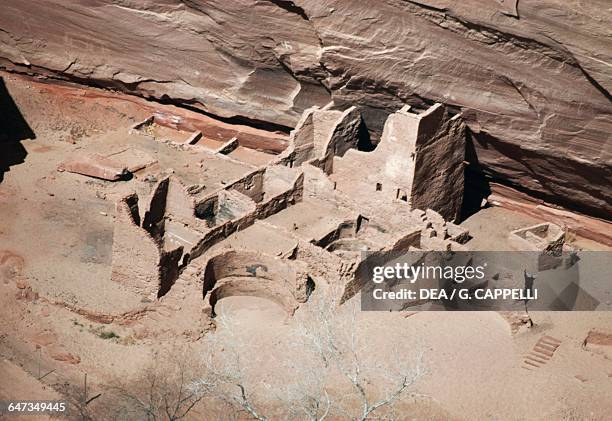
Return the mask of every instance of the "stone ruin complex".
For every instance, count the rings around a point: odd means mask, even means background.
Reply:
[[[407,106],[388,117],[379,143],[374,149],[363,138],[362,118],[355,107],[342,111],[316,107],[306,110],[296,128],[291,132],[288,147],[268,164],[253,167],[247,174],[212,190],[200,185],[188,185],[173,173],[159,178],[146,197],[130,191],[117,202],[112,257],[112,280],[137,291],[147,300],[154,301],[175,311],[184,308],[193,309],[206,325],[214,315],[215,301],[233,295],[252,295],[268,298],[278,303],[290,314],[305,300],[320,278],[345,284],[344,299],[352,297],[360,288],[356,273],[365,251],[382,253],[424,249],[431,250],[460,250],[470,237],[468,231],[452,222],[458,218],[462,203],[465,144],[464,126],[459,115],[451,115],[444,105],[437,104],[422,112],[412,112]],[[230,162],[237,140],[233,138],[209,154],[213,158]],[[197,133],[180,142],[166,140],[186,154],[199,147]],[[145,132],[153,120],[148,120],[133,127],[133,132]]]
[[[183,128],[180,119],[159,112],[126,130],[114,131],[84,154],[67,157],[57,169],[111,181],[137,179],[117,185],[110,279],[132,292],[165,318],[168,326],[183,328],[188,337],[197,337],[214,324],[216,302],[225,297],[247,295],[265,298],[277,303],[290,317],[321,280],[341,287],[341,303],[355,295],[366,283],[362,269],[373,262],[386,263],[402,252],[419,250],[450,251],[464,250],[471,237],[467,229],[458,225],[464,193],[465,127],[460,115],[454,115],[441,103],[417,112],[407,106],[388,116],[380,140],[372,146],[356,106],[342,111],[317,107],[306,109],[284,148],[275,153],[257,151],[234,136],[211,141],[199,131]],[[564,232],[552,223],[512,231],[508,240],[519,249],[542,251],[563,248]],[[168,163],[190,167],[189,172],[168,168]],[[173,150],[162,166],[150,154],[154,152],[159,160]]]

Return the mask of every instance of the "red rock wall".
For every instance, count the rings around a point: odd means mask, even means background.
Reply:
[[[546,199],[612,220],[612,150],[610,144],[612,106],[610,102],[612,39],[608,34],[612,15],[608,0],[576,2],[561,0],[384,0],[374,1],[352,0],[113,0],[3,0],[0,15],[0,65],[15,70],[61,77],[195,106],[219,116],[241,118],[293,127],[304,109],[312,105],[323,105],[332,99],[339,105],[360,105],[370,129],[379,133],[386,115],[407,102],[416,106],[438,100],[462,109],[474,136],[477,157],[489,175]]]

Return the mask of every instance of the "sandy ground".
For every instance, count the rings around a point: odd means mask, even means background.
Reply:
[[[529,216],[521,214],[509,212],[502,208],[492,207],[483,209],[479,212],[466,220],[461,225],[469,230],[472,238],[466,245],[473,250],[485,250],[498,251],[514,250],[508,242],[507,237],[510,231],[523,227],[543,222]]]
[[[606,313],[537,313],[532,315],[537,327],[512,335],[507,321],[496,312],[441,313],[437,312],[421,312],[408,317],[396,313],[358,312],[357,333],[365,341],[364,348],[375,354],[377,359],[389,360],[393,357],[390,350],[402,349],[408,359],[416,348],[423,349],[426,374],[414,387],[417,392],[425,396],[420,403],[427,402],[422,413],[411,411],[415,418],[407,416],[399,419],[429,419],[433,417],[465,419],[520,420],[581,419],[605,420],[612,409],[612,403],[608,398],[611,390],[612,362],[604,356],[585,350],[581,344],[589,330],[609,328],[612,317]],[[263,299],[234,297],[222,300],[221,313],[230,318],[228,325],[220,328],[218,335],[224,335],[224,328],[241,339],[242,356],[251,358],[256,368],[254,377],[262,390],[278,381],[277,369],[282,366],[291,350],[289,341],[292,321],[287,321],[281,310]],[[521,367],[524,357],[544,334],[560,339],[561,344],[551,361],[538,369],[530,370]],[[406,414],[410,405],[408,401],[398,404],[402,414]],[[309,312],[307,303],[299,312]]]
[[[2,381],[0,384],[0,400],[7,401],[16,401],[27,396],[29,400],[62,401],[62,396],[52,389],[40,382],[18,366],[4,359],[0,362],[0,373],[2,373]],[[22,421],[35,419],[42,421],[57,419],[47,415],[25,415],[21,416],[17,415],[6,415],[7,419]]]

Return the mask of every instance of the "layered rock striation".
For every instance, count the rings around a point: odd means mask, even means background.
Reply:
[[[612,105],[610,100],[612,40],[609,29],[612,14],[607,1],[571,2],[560,0],[527,1],[509,0],[384,0],[373,2],[353,0],[105,0],[67,2],[60,0],[5,0],[0,13],[0,65],[9,70],[46,75],[195,107],[217,116],[271,128],[295,127],[303,110],[314,105],[323,106],[332,101],[338,109],[357,104],[375,141],[381,133],[386,116],[405,104],[424,109],[436,101],[462,112],[470,129],[473,148],[468,157],[474,167],[494,179],[562,205],[612,220],[612,146]]]

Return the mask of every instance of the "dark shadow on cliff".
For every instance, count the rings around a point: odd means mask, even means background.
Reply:
[[[10,167],[24,162],[27,153],[21,142],[23,140],[36,138],[35,134],[21,113],[7,89],[4,80],[0,76],[0,183],[3,181],[5,172],[9,171]]]
[[[476,150],[474,143],[475,137],[472,131],[466,128],[466,148],[465,159],[468,163],[465,168],[464,173],[465,180],[464,187],[464,195],[460,217],[460,221],[463,221],[476,213],[480,210],[483,199],[487,198],[491,193],[489,179],[485,173],[483,166],[479,162]]]
[[[372,142],[369,131],[363,118],[361,118],[361,123],[359,127],[358,134],[357,150],[361,151],[370,152],[374,150],[376,146]]]
[[[552,156],[523,148],[519,145],[498,139],[485,132],[471,135],[479,150],[485,150],[512,164],[508,165],[505,172],[500,172],[501,165],[482,167],[487,179],[491,182],[506,186],[552,205],[558,206],[568,210],[609,221],[612,220],[610,202],[609,180],[612,180],[612,168],[608,165],[598,165],[584,162],[579,164],[570,154]],[[536,191],[519,182],[523,178],[531,178],[539,184],[540,188]],[[591,202],[600,202],[600,207],[584,201],[581,196],[590,196]],[[514,180],[508,178],[507,170],[515,172]],[[576,194],[567,193],[571,188]]]

